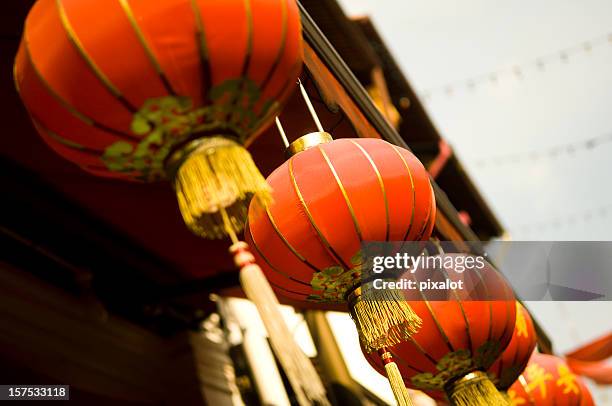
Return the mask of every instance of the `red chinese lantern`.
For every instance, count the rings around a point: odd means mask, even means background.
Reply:
[[[577,377],[581,392],[581,400],[579,406],[595,406],[595,404],[594,400],[590,391],[583,380],[583,379]]]
[[[537,341],[537,337],[533,323],[528,311],[517,300],[516,305],[516,322],[513,334],[510,342],[500,357],[487,372],[498,389],[505,391],[516,381],[525,368],[535,348]]]
[[[464,289],[447,289],[448,297],[429,300],[430,291],[405,290],[405,294],[414,310],[423,321],[421,329],[408,340],[384,349],[386,358],[396,363],[406,386],[424,391],[436,399],[441,399],[446,394],[452,405],[479,405],[486,406],[507,404],[488,377],[486,372],[502,353],[510,341],[515,324],[516,306],[511,288],[499,273],[483,259],[483,268],[464,272],[454,271],[457,258],[469,257],[463,254],[446,254],[435,257],[444,265],[431,270],[420,268],[414,273],[405,273],[402,279],[413,280],[417,283],[442,277],[451,281],[464,280]],[[384,374],[386,370],[378,357],[364,352],[368,361],[379,373]]]
[[[361,242],[366,241],[386,241],[423,240],[428,238],[432,230],[435,213],[435,203],[428,175],[421,163],[410,152],[379,139],[333,139],[326,133],[312,133],[295,141],[291,147],[295,155],[274,171],[267,180],[273,190],[273,203],[266,208],[256,201],[251,202],[246,239],[272,285],[278,293],[295,300],[325,303],[344,303],[361,282]],[[370,334],[366,326],[361,326],[362,333]],[[381,340],[381,337],[373,337],[371,341]]]
[[[363,344],[371,351],[396,343],[406,338],[418,328],[420,321],[397,290],[373,290],[370,283],[362,284],[362,271],[365,267],[361,251],[363,241],[416,241],[428,239],[433,228],[435,216],[435,200],[427,171],[412,153],[379,139],[369,138],[333,140],[325,131],[306,135],[293,142],[288,150],[293,156],[270,175],[267,180],[273,190],[273,203],[265,207],[253,199],[249,211],[246,238],[263,270],[276,292],[292,299],[320,303],[348,303]],[[406,392],[403,386],[395,398],[406,398]]]
[[[612,356],[612,330],[610,332],[564,355],[565,361],[575,374],[589,378],[595,383],[601,385],[608,385],[612,384],[612,365],[605,361]]]
[[[218,1],[208,0],[38,0],[29,13],[15,64],[16,85],[40,135],[54,151],[89,172],[99,176],[148,182],[166,178],[174,184],[185,223],[198,235],[216,238],[223,237],[227,231],[220,210],[226,210],[233,232],[240,232],[246,218],[246,207],[252,195],[257,194],[265,201],[269,196],[269,189],[247,151],[241,146],[263,129],[278,112],[281,104],[292,89],[301,67],[301,38],[299,13],[295,1],[237,0]]]
[[[38,0],[28,15],[20,48],[16,58],[14,75],[17,88],[40,135],[55,152],[95,175],[131,181],[149,182],[167,179],[174,185],[184,221],[195,234],[208,238],[222,238],[228,235],[235,241],[230,250],[241,270],[240,279],[247,294],[256,304],[264,320],[274,348],[301,405],[327,404],[324,387],[310,362],[293,341],[276,306],[278,302],[244,242],[239,242],[235,234],[243,229],[249,201],[255,196],[264,203],[269,201],[270,189],[244,147],[270,123],[293,88],[301,67],[301,27],[298,7],[294,0]]]
[[[507,391],[512,405],[537,406],[593,406],[594,402],[587,387],[577,375],[573,374],[566,363],[560,358],[550,355],[533,353],[525,370],[519,378]]]

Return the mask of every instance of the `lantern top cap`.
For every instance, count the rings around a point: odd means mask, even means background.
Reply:
[[[314,132],[306,134],[295,140],[288,146],[285,152],[288,158],[293,156],[301,152],[319,145],[333,141],[332,136],[326,132],[322,131],[320,132]]]

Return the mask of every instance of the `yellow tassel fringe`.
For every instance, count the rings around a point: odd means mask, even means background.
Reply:
[[[219,209],[224,208],[229,218],[232,229],[236,233],[241,232],[245,224],[249,202],[252,197],[256,196],[264,206],[271,201],[271,189],[259,171],[247,150],[236,142],[222,137],[206,137],[196,141],[197,145],[189,151],[177,170],[174,182],[180,210],[186,225],[196,234],[205,238],[223,238],[227,236],[226,228]]]
[[[510,404],[495,387],[484,372],[476,371],[468,374],[454,383],[450,389],[449,398],[453,406],[509,406]]]
[[[357,289],[349,296],[350,312],[352,318],[356,325],[361,341],[367,352],[372,352],[385,347],[390,347],[408,339],[419,330],[422,320],[405,300],[401,291],[390,289],[375,289],[366,285]]]
[[[280,305],[268,281],[259,266],[252,262],[253,258],[251,253],[234,253],[241,248],[247,246],[245,242],[239,242],[231,246],[230,251],[235,257],[236,264],[241,267],[240,274],[241,285],[248,298],[255,304],[269,336],[271,345],[281,364],[295,393],[297,403],[301,406],[317,405],[322,406],[330,406],[326,393],[326,390],[314,366],[294,340],[293,335],[287,326],[280,310]]]

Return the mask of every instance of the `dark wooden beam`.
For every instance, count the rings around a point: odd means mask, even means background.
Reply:
[[[70,294],[28,273],[0,262],[0,362],[23,368],[27,377],[47,383],[70,384],[72,390],[99,396],[107,399],[107,404],[174,404],[205,405],[195,364],[195,353],[188,333],[177,334],[171,338],[163,338],[121,318],[101,312],[95,304],[85,299]],[[3,384],[19,384],[32,382],[15,381],[12,376],[4,376]]]
[[[228,272],[203,282],[195,281],[192,286],[179,270],[147,250],[50,187],[35,174],[13,162],[0,158],[0,182],[3,186],[2,209],[0,213],[0,260],[32,274],[74,295],[97,297],[110,312],[119,315],[162,334],[171,334],[176,331],[191,327],[198,322],[197,310],[205,308],[203,299],[195,306],[179,302],[180,296],[198,289],[201,297],[208,298],[208,293],[238,285],[234,272]]]

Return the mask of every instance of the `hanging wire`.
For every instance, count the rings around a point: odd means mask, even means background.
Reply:
[[[517,231],[520,230],[529,233],[532,231],[541,231],[549,229],[557,229],[569,225],[573,225],[579,223],[587,223],[599,219],[608,218],[612,213],[612,203],[578,212],[570,213],[550,219],[545,221],[519,225],[516,227],[510,227]]]
[[[598,136],[592,137],[569,143],[555,145],[550,147],[523,152],[504,154],[474,160],[474,165],[481,168],[495,166],[501,166],[517,164],[528,162],[535,162],[560,158],[565,157],[572,157],[579,153],[594,151],[598,148],[612,143],[612,131]]]
[[[422,100],[427,101],[431,100],[434,95],[444,94],[447,96],[451,96],[460,90],[465,89],[469,91],[473,91],[485,85],[494,85],[498,83],[501,78],[513,78],[516,80],[522,80],[528,70],[532,70],[540,72],[544,72],[547,66],[557,62],[565,63],[569,62],[570,58],[580,55],[587,55],[604,45],[612,45],[612,32],[576,44],[572,46],[553,52],[539,56],[529,61],[509,67],[499,69],[448,82],[440,85],[427,88],[420,92],[420,96]]]

